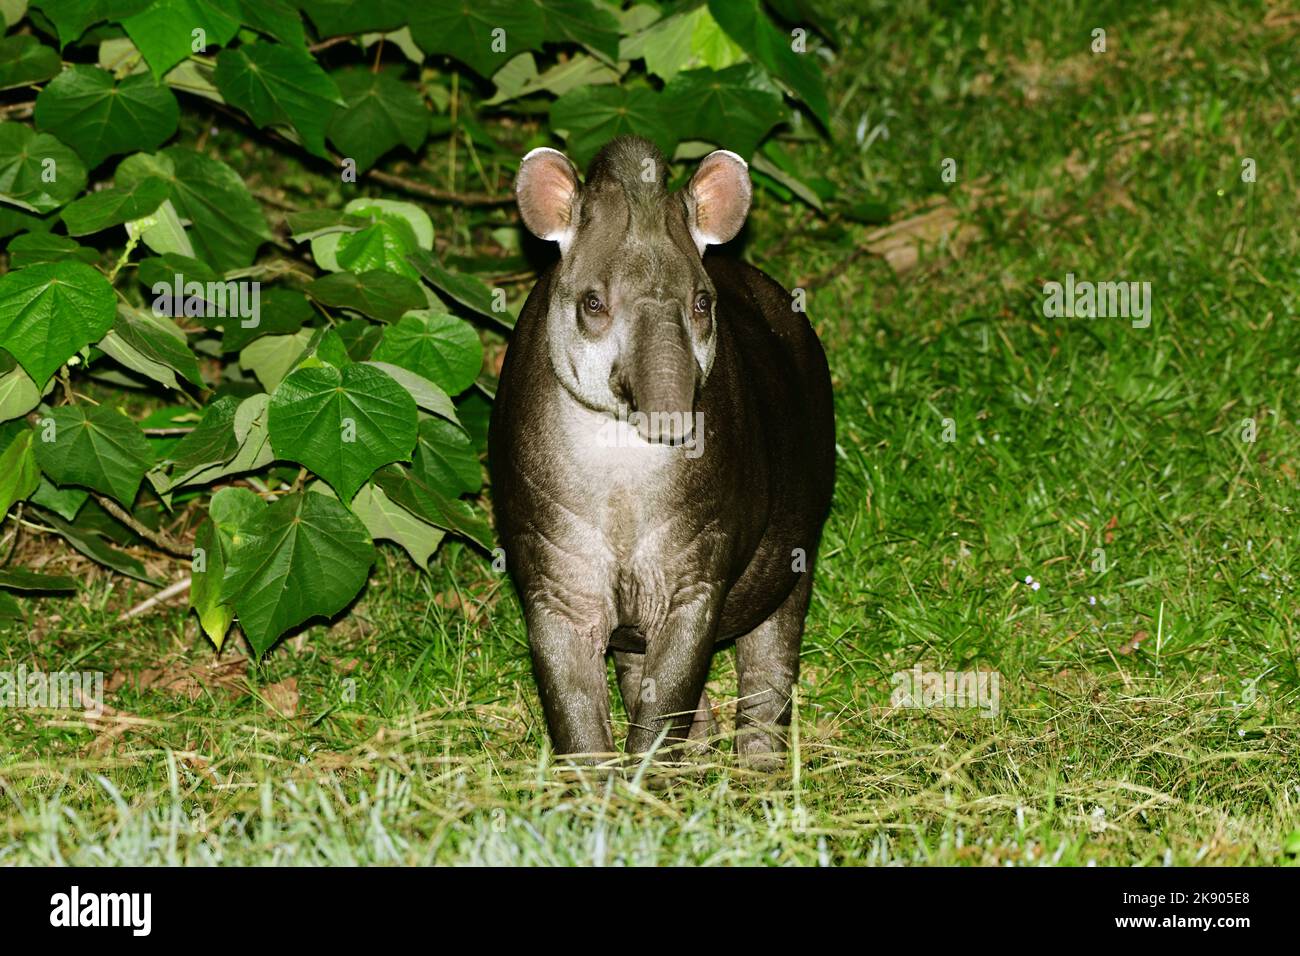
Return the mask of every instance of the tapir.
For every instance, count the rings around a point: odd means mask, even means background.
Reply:
[[[823,349],[798,299],[758,268],[706,250],[735,238],[746,220],[753,192],[746,162],[723,149],[705,156],[681,190],[667,190],[668,165],[657,147],[641,138],[619,137],[594,157],[583,182],[568,157],[550,147],[523,156],[515,185],[520,218],[533,235],[558,244],[559,259],[541,275],[521,311],[505,356],[490,424],[489,463],[497,528],[521,603],[540,697],[554,752],[589,761],[615,757],[606,658],[611,651],[629,722],[625,753],[662,757],[694,750],[715,727],[704,687],[715,648],[734,640],[739,687],[734,751],[743,765],[776,771],[784,766],[792,697],[819,539],[833,491],[835,446],[831,380]]]

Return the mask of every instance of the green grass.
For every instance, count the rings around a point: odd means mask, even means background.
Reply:
[[[838,481],[805,637],[793,774],[766,778],[732,768],[724,752],[702,772],[612,779],[551,766],[515,594],[475,553],[451,545],[426,577],[392,549],[351,615],[308,631],[226,685],[201,672],[190,695],[127,683],[107,698],[133,721],[112,739],[56,712],[0,711],[0,863],[304,863],[1293,864],[1300,821],[1300,683],[1293,578],[1300,574],[1296,519],[1300,440],[1289,396],[1297,377],[1300,239],[1295,212],[1300,20],[1252,3],[1183,3],[1152,13],[1123,3],[990,8],[878,3],[833,10],[840,50],[828,64],[834,141],[810,137],[788,153],[805,174],[825,176],[848,203],[885,203],[898,218],[933,196],[947,197],[970,232],[958,243],[926,244],[915,267],[899,273],[867,250],[878,227],[758,195],[745,254],[790,286],[802,287],[830,357],[838,406]],[[101,669],[108,673],[207,666],[214,655],[179,609],[113,624],[148,589],[92,573],[80,598],[29,604],[34,624],[0,640],[0,668]],[[929,670],[996,670],[1002,677],[998,718],[956,709],[890,710],[890,675],[918,664]],[[1082,280],[1151,281],[1155,304],[1150,329],[1119,319],[1045,319],[1041,286],[1070,272]],[[264,689],[293,679],[302,698],[296,718],[274,715]],[[711,682],[714,701],[735,698],[732,651],[718,654]],[[438,234],[469,248],[465,212],[442,209]],[[1108,53],[1090,52],[1092,28],[1107,29]],[[1242,157],[1256,159],[1258,182],[1241,182]],[[939,178],[944,157],[957,159],[957,182]],[[1242,441],[1243,419],[1255,420],[1255,442]]]

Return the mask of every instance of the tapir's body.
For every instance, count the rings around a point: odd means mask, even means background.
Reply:
[[[669,263],[632,233],[658,213],[630,212],[616,193],[642,188],[625,180],[599,187],[592,177],[587,190],[606,189],[601,200],[586,194],[571,248],[594,235],[612,246],[599,255],[559,264],[539,281],[522,311],[503,368],[491,424],[490,455],[498,527],[525,611],[543,704],[556,751],[569,754],[613,752],[604,653],[614,649],[625,704],[632,720],[628,751],[646,752],[665,729],[673,741],[705,726],[699,709],[712,651],[720,641],[738,639],[742,757],[780,754],[819,536],[830,503],[834,465],[834,429],[830,380],[824,353],[804,313],[793,308],[791,296],[764,273],[737,260],[701,255],[675,220],[684,213],[665,199],[668,221],[657,241],[672,246]],[[691,434],[667,436],[626,423],[627,415],[660,405],[658,376],[674,377],[686,363],[695,377],[682,386]],[[565,281],[599,288],[577,306],[600,305],[580,321],[556,302]],[[628,333],[606,366],[589,353],[618,332],[619,321],[652,331]],[[668,286],[691,283],[696,308],[665,305],[674,298],[659,285],[661,271]],[[582,377],[608,377],[612,399]],[[632,269],[632,279],[601,275]],[[684,273],[680,255],[696,257]]]

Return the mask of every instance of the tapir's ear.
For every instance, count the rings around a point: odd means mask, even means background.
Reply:
[[[738,234],[744,223],[750,206],[752,191],[746,162],[735,153],[725,150],[717,150],[705,156],[687,187],[688,220],[691,234],[701,254],[706,246],[727,242]]]
[[[574,232],[579,188],[576,170],[564,154],[548,147],[539,147],[526,154],[522,159],[515,183],[517,202],[523,220],[528,229],[541,239],[559,242],[562,251],[566,250]]]

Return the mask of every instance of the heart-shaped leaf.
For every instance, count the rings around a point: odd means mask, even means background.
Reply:
[[[112,287],[103,275],[84,263],[72,259],[36,265],[0,276],[0,342],[23,366],[36,384],[44,383],[80,348],[103,337],[113,323],[116,298]]]
[[[148,76],[134,74],[115,84],[112,74],[93,66],[73,65],[47,84],[36,100],[34,117],[38,126],[73,147],[91,169],[108,156],[136,149],[152,149],[176,132],[179,113],[177,101],[171,91]]]
[[[155,211],[169,196],[169,183],[155,177],[144,177],[127,186],[93,192],[69,204],[60,214],[71,237],[87,235],[146,216]]]
[[[106,494],[129,507],[134,500],[140,481],[153,462],[152,452],[144,435],[133,421],[114,409],[104,406],[64,406],[52,410],[38,423],[34,445],[36,458],[43,472],[59,485],[78,485]]]
[[[36,37],[28,35],[18,35],[0,39],[0,90],[8,89],[42,82],[57,74],[63,67],[57,51],[41,44]]]
[[[224,46],[234,37],[239,27],[239,19],[228,12],[221,4],[205,0],[156,0],[139,13],[121,20],[121,24],[150,67],[155,78],[161,80],[164,74],[196,52],[206,52],[207,46]],[[194,50],[195,30],[202,30],[204,49]]]
[[[479,374],[483,357],[482,344],[477,334],[465,321],[444,313],[413,311],[385,330],[382,340],[372,356],[372,360],[397,365],[425,378],[437,385],[450,395],[455,395],[469,387]]]
[[[425,305],[427,301],[418,284],[410,279],[383,271],[370,271],[359,274],[343,272],[325,276],[310,283],[305,288],[306,293],[321,304],[334,308],[347,308],[386,322],[396,321],[404,314]]]
[[[663,94],[646,86],[617,85],[579,88],[564,95],[552,104],[550,114],[553,128],[567,132],[568,156],[584,168],[603,145],[617,136],[632,135],[644,137],[656,143],[666,156],[671,156],[678,141],[677,133],[667,124]]]
[[[541,49],[545,31],[543,17],[537,5],[516,0],[476,0],[472,3],[425,4],[411,15],[410,32],[417,44],[428,53],[449,55],[468,65],[485,78],[490,77],[511,58],[523,51]]]
[[[271,233],[259,206],[238,174],[226,164],[189,149],[172,147],[155,154],[136,154],[122,161],[115,172],[118,188],[124,188],[145,177],[159,177],[170,183],[170,199],[179,215],[193,223],[188,233],[192,239],[196,256],[223,273],[249,266],[261,243],[271,239]]]
[[[324,494],[300,493],[281,497],[249,522],[242,538],[228,557],[222,592],[231,595],[241,626],[258,655],[267,651],[284,632],[316,616],[330,616],[342,610],[366,583],[375,554],[373,544],[363,524],[338,501]]]
[[[422,144],[429,130],[429,112],[419,94],[410,86],[387,72],[374,73],[365,69],[353,69],[334,74],[341,96],[347,105],[335,112],[328,125],[329,138],[343,155],[356,160],[358,172],[366,170],[382,155],[398,145],[403,145],[413,151]]]
[[[751,156],[766,133],[787,117],[781,94],[773,89],[760,69],[747,63],[720,70],[694,70],[681,73],[665,87],[664,96],[678,136],[683,139],[700,139],[731,150],[746,158]]]
[[[477,453],[468,435],[459,427],[443,419],[430,417],[421,421],[412,470],[429,484],[438,488],[452,498],[464,493],[476,493],[482,488],[482,475]]]
[[[80,158],[70,149],[53,136],[45,133],[37,134],[26,126],[15,123],[0,123],[0,199],[30,211],[45,213],[57,208],[77,196],[86,185],[86,169]]]
[[[307,51],[293,46],[271,43],[255,43],[224,50],[218,55],[214,81],[227,102],[245,111],[257,126],[290,126],[299,133],[306,148],[317,156],[327,156],[324,141],[325,126],[335,107],[345,105],[336,84]]]
[[[358,489],[376,469],[387,463],[409,459],[417,434],[417,410],[413,399],[395,380],[373,366],[354,364],[341,369],[326,365],[298,369],[283,380],[273,394],[269,408],[269,434],[277,457],[301,463],[326,480],[344,502],[350,502]]]

